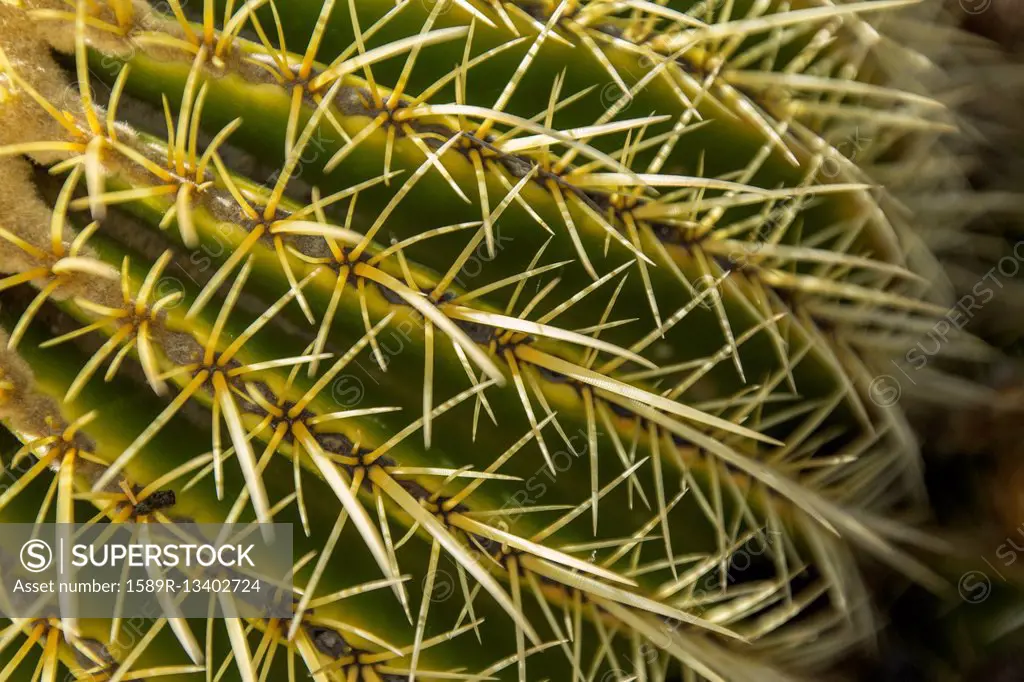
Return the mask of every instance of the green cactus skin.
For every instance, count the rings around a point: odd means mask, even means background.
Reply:
[[[925,32],[903,0],[692,3],[629,1],[336,0],[164,3],[165,14],[133,0],[24,0],[0,5],[0,309],[0,407],[10,486],[0,493],[0,521],[272,521],[296,525],[294,618],[150,621],[9,620],[0,634],[0,679],[29,679],[38,646],[37,679],[330,680],[385,682],[400,680],[796,680],[871,637],[874,624],[856,551],[867,552],[936,590],[943,582],[903,547],[925,539],[899,519],[917,514],[924,496],[914,439],[898,404],[878,393],[877,367],[945,312],[935,264],[898,202],[898,181],[941,156],[941,141],[956,131],[953,114],[922,86],[925,57],[884,34],[890,14]],[[971,358],[985,349],[959,334],[947,351]],[[893,74],[893,60],[917,58]]]

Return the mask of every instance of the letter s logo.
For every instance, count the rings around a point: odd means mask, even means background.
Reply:
[[[23,546],[20,553],[21,563],[25,569],[33,573],[38,573],[47,569],[52,564],[52,551],[49,545],[45,542],[38,539],[27,541]]]

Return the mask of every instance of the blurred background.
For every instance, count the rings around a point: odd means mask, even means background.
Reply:
[[[883,627],[876,648],[837,665],[834,680],[1011,682],[1024,681],[1024,272],[1005,280],[994,301],[969,322],[968,329],[1002,352],[999,358],[984,366],[953,368],[954,373],[966,379],[963,401],[914,404],[913,419],[923,444],[933,511],[932,528],[955,549],[938,569],[950,580],[950,594],[936,596],[880,571],[875,591]],[[947,9],[954,21],[971,34],[957,48],[966,67],[964,111],[971,126],[971,148],[965,151],[968,176],[986,207],[971,218],[968,238],[945,257],[949,276],[957,290],[966,292],[1005,257],[1024,253],[1024,44],[1024,0],[946,0]],[[948,210],[967,210],[971,207],[951,206]]]

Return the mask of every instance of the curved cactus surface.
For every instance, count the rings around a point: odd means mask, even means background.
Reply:
[[[0,410],[6,441],[2,522],[273,522],[294,524],[295,597],[292,618],[123,620],[13,619],[0,632],[2,679],[170,679],[395,682],[399,680],[793,680],[870,637],[875,627],[857,553],[869,553],[930,587],[942,584],[905,546],[918,536],[898,519],[918,513],[924,491],[913,436],[880,366],[935,326],[947,309],[920,227],[898,202],[900,188],[935,170],[955,117],[927,87],[935,66],[895,35],[922,36],[940,28],[906,11],[907,0],[689,2],[633,0],[222,0],[145,2],[128,0],[0,1]],[[985,348],[952,330],[945,351],[973,358]]]

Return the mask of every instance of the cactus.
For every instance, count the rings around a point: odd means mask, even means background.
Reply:
[[[271,521],[294,524],[296,600],[292,619],[156,619],[125,644],[123,622],[10,620],[0,636],[4,679],[28,679],[39,647],[37,676],[52,681],[64,666],[78,679],[366,680],[435,679],[588,680],[784,680],[807,673],[871,637],[874,625],[859,553],[867,553],[932,588],[942,583],[907,546],[927,540],[902,521],[920,513],[923,489],[912,431],[875,373],[946,312],[936,264],[899,200],[900,188],[947,182],[943,141],[956,130],[954,115],[926,88],[936,64],[885,33],[888,18],[913,37],[945,29],[906,11],[907,0],[738,2],[420,0],[205,0],[196,7],[169,0],[158,11],[137,0],[26,0],[0,3],[1,418],[10,435],[0,513],[4,522]],[[972,339],[950,333],[947,353],[978,354]]]

